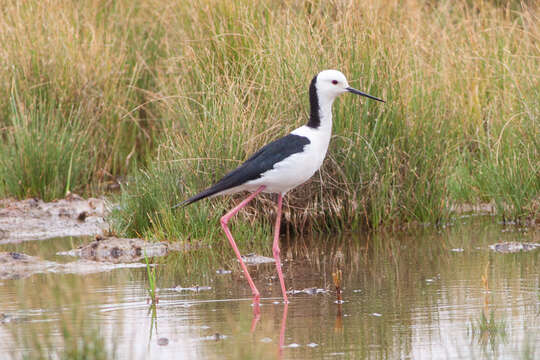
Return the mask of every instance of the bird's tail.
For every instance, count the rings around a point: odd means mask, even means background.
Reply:
[[[215,185],[181,202],[177,204],[172,207],[174,209],[181,207],[186,206],[203,199],[217,194],[223,191],[228,189],[228,187],[224,187],[219,183]]]

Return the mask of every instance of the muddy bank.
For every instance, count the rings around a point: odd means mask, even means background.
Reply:
[[[104,218],[108,212],[104,199],[95,198],[83,199],[77,195],[72,194],[63,199],[47,203],[37,199],[30,199],[18,201],[11,199],[0,200],[0,244],[13,243],[30,240],[40,240],[57,237],[78,236],[92,236],[102,234],[109,227]]]
[[[0,252],[0,279],[16,279],[25,278],[38,273],[68,273],[81,275],[102,272],[122,268],[134,268],[146,266],[145,262],[139,262],[145,255],[150,258],[164,256],[178,249],[170,244],[162,242],[158,243],[144,241],[140,239],[111,237],[107,238],[98,235],[94,240],[76,249],[55,253],[58,255],[78,257],[75,261],[65,263],[48,260],[38,256],[32,256],[21,252],[11,251]]]
[[[242,259],[246,265],[256,265],[275,262],[276,261],[272,258],[263,256],[255,254],[256,253],[249,253],[251,254],[244,255],[243,254]]]
[[[57,252],[56,255],[65,255],[77,257],[77,260],[65,263],[53,261],[46,256],[40,257],[40,253],[27,254],[16,247],[0,253],[0,279],[16,279],[25,278],[37,273],[60,273],[87,274],[112,270],[119,268],[129,268],[146,266],[141,260],[146,256],[150,258],[167,255],[170,251],[187,249],[179,244],[171,244],[163,242],[152,242],[134,238],[107,237],[109,226],[105,219],[109,212],[108,206],[104,200],[95,198],[84,199],[72,193],[67,198],[47,203],[37,199],[30,199],[19,201],[11,199],[0,200],[0,245],[14,244],[16,246],[26,241],[50,239],[76,237],[91,237],[88,243],[77,248],[66,251]]]
[[[59,264],[54,262],[46,261],[37,257],[15,252],[0,252],[0,279],[18,279],[27,277],[36,273],[46,272],[52,269]]]
[[[122,238],[112,237],[104,238],[101,236],[96,236],[95,240],[76,249],[58,253],[58,255],[66,255],[79,257],[83,259],[102,262],[123,263],[136,262],[146,257],[164,256],[170,251],[179,250],[169,243],[161,242],[149,242],[136,238]]]
[[[95,261],[84,259],[79,259],[75,261],[67,263],[61,263],[45,260],[38,257],[14,252],[0,252],[0,280],[17,279],[26,278],[39,273],[52,273],[75,274],[83,275],[108,271],[123,268],[137,268],[146,266],[145,264],[137,262],[133,263],[116,263]]]
[[[489,248],[493,251],[500,253],[508,253],[525,252],[540,249],[540,243],[513,242],[505,242],[503,243],[499,243],[490,245]]]

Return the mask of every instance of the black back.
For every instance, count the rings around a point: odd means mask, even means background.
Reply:
[[[309,144],[310,140],[306,137],[297,135],[290,134],[268,144],[263,147],[237,168],[227,174],[213,186],[188,199],[177,205],[178,206],[187,205],[207,197],[243,184],[247,182],[261,177],[263,173],[273,168],[275,164],[283,160],[289,156],[303,151],[305,145]]]

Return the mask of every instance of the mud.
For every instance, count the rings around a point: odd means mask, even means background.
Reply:
[[[276,261],[272,258],[263,256],[252,253],[242,256],[242,259],[246,265],[256,265],[275,262]]]
[[[30,240],[40,240],[58,237],[77,236],[92,236],[104,233],[108,226],[104,219],[108,212],[105,200],[95,198],[83,199],[77,195],[71,194],[64,199],[46,203],[37,199],[30,199],[19,201],[11,199],[0,200],[0,244],[15,243]]]
[[[459,214],[473,213],[476,214],[492,214],[496,213],[496,207],[494,203],[484,203],[476,204],[464,203],[462,204],[454,204],[450,205],[450,211]]]
[[[16,323],[28,320],[28,318],[23,316],[23,317],[15,315],[13,315],[5,313],[0,313],[0,324],[15,323]]]
[[[141,239],[133,238],[120,238],[114,237],[104,238],[96,235],[96,239],[90,243],[73,250],[58,253],[58,255],[63,255],[76,256],[83,259],[102,262],[121,263],[127,263],[139,261],[146,255],[147,257],[164,256],[171,250],[177,250],[171,248],[170,244],[163,242],[156,243],[154,242],[147,242]]]
[[[120,268],[145,267],[145,263],[140,262],[145,256],[150,257],[166,256],[170,251],[187,250],[195,245],[168,244],[164,242],[148,242],[141,239],[135,239],[112,237],[105,237],[109,227],[105,218],[109,211],[105,200],[96,198],[84,199],[74,194],[69,194],[67,198],[47,203],[37,199],[30,199],[19,201],[11,199],[0,200],[0,244],[17,244],[31,240],[42,240],[66,237],[94,236],[94,240],[76,249],[57,253],[57,255],[68,255],[81,258],[67,263],[60,263],[18,252],[0,252],[0,279],[22,279],[38,273],[58,273],[87,274],[108,271]]]
[[[0,279],[18,279],[27,277],[37,273],[47,272],[55,267],[58,263],[43,260],[37,257],[15,252],[0,252]]]
[[[506,242],[500,243],[490,245],[489,248],[494,251],[500,253],[511,253],[531,251],[533,250],[540,249],[540,243],[510,242]]]
[[[295,290],[295,289],[287,291],[287,293],[294,295],[301,294],[314,295],[323,294],[327,294],[330,292],[329,290],[320,288],[313,287],[311,288],[307,288],[300,290]]]
[[[212,288],[208,286],[202,286],[184,287],[183,287],[179,285],[175,287],[174,290],[178,292],[193,292],[198,293],[198,292],[211,290]]]
[[[79,274],[81,275],[108,271],[121,268],[134,268],[147,266],[142,263],[125,263],[121,264],[108,262],[103,262],[80,259],[76,261],[67,263],[60,263],[44,260],[35,256],[30,256],[22,253],[10,252],[0,252],[0,279],[22,279],[38,273],[62,273]]]
[[[58,273],[65,273],[83,275],[96,273],[105,272],[118,269],[127,268],[136,268],[145,267],[146,265],[142,263],[119,263],[101,262],[82,259],[76,261],[64,264],[58,264],[58,266],[48,271]]]

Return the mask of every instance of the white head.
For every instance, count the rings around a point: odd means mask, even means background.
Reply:
[[[323,70],[314,78],[318,97],[320,100],[332,102],[338,96],[343,93],[348,92],[367,97],[375,100],[384,101],[380,99],[350,87],[344,74],[337,70]]]
[[[331,123],[331,107],[334,100],[341,94],[345,92],[349,92],[376,100],[384,102],[383,100],[372,96],[350,87],[344,75],[340,71],[334,70],[324,70],[318,74],[312,79],[309,90],[310,104],[310,118],[307,126],[314,128],[318,128],[321,124],[321,118],[326,119],[326,123]]]

